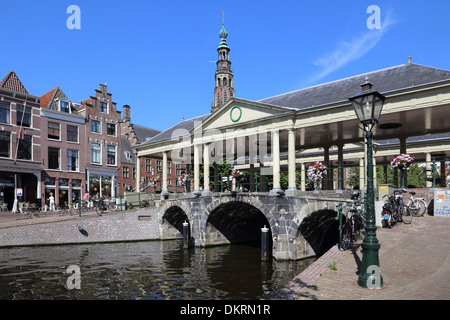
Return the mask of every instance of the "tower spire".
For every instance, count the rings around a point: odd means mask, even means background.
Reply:
[[[231,62],[229,59],[229,55],[230,49],[227,44],[226,39],[229,36],[224,26],[224,14],[222,10],[222,27],[219,32],[219,36],[221,40],[219,45],[217,49],[218,53],[217,68],[215,74],[214,106],[211,107],[211,112],[215,111],[227,101],[234,96],[233,79],[233,73],[231,70]]]

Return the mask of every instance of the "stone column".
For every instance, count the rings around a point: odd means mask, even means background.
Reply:
[[[270,190],[270,195],[277,195],[277,192],[281,190],[280,185],[280,156],[279,135],[279,131],[275,129],[272,133],[272,158],[273,180],[273,187],[271,191]]]
[[[162,167],[163,165],[162,172],[162,176],[163,174],[162,181],[162,192],[163,194],[167,194],[168,192],[168,160],[167,155],[168,157],[168,151],[164,151],[163,154]]]
[[[400,142],[400,154],[407,153],[406,146],[406,141],[407,137],[401,137],[399,138]],[[404,182],[404,187],[407,187],[407,170],[403,169],[405,170],[399,170],[401,179],[400,182],[400,186],[402,186],[402,182]]]
[[[360,182],[359,184],[360,190],[364,188],[365,184],[365,163],[364,158],[360,158],[360,162],[359,166],[360,172]]]
[[[200,149],[201,145],[197,144],[195,144],[194,147],[194,193],[199,192],[200,190]]]
[[[426,170],[431,170],[427,172],[432,172],[432,161],[431,154],[432,153],[428,152],[426,154]],[[426,181],[426,186],[427,188],[431,188],[432,186],[432,181]]]
[[[136,175],[135,190],[136,192],[140,192],[140,186],[141,174],[141,170],[140,166],[141,160],[140,162],[141,158],[140,157],[136,155]]]
[[[203,156],[204,160],[203,159],[204,169],[204,189],[202,193],[205,194],[205,195],[210,193],[210,166],[210,155],[209,144],[204,144],[204,152]]]
[[[288,132],[288,189],[286,192],[286,196],[295,196],[296,192],[297,192],[296,183],[296,168],[295,141],[295,130],[294,128],[290,128]]]
[[[36,198],[38,199],[42,199],[41,188],[42,188],[41,173],[42,172],[38,172],[36,173],[32,173],[36,176],[37,180]],[[71,196],[70,196],[69,197],[70,202],[72,198]],[[45,196],[44,197],[45,199]],[[42,200],[41,201],[42,203]]]
[[[306,174],[305,163],[301,163],[301,191],[305,191],[306,189]]]

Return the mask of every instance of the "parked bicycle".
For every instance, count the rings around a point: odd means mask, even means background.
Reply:
[[[384,227],[390,228],[396,224],[396,222],[402,222],[409,225],[412,221],[412,215],[410,210],[404,203],[403,197],[402,193],[406,193],[406,189],[398,189],[394,191],[394,195],[386,195],[383,197],[388,197],[388,199],[383,206],[382,214],[384,218],[382,222]]]
[[[445,187],[445,183],[443,179],[441,177],[438,171],[434,168],[435,169],[425,169],[419,174],[418,178],[419,184],[420,182],[421,187],[426,187],[426,183],[429,182],[433,183],[434,181],[434,185],[437,186]]]
[[[365,220],[364,216],[363,211],[362,199],[359,199],[360,191],[355,191],[352,195],[353,204],[345,207],[345,218],[339,230],[339,246],[341,250],[346,250],[350,248],[353,243],[355,243],[361,234],[364,234],[365,230]],[[340,213],[338,211],[338,218]],[[341,220],[344,216],[340,218]]]
[[[408,201],[407,206],[410,210],[413,216],[414,216],[418,217],[423,216],[427,209],[427,205],[424,199],[415,197],[416,192],[410,192],[411,196],[410,195],[410,200]]]
[[[101,215],[103,213],[109,211],[116,211],[116,205],[113,201],[109,201],[104,199],[99,198],[101,199],[95,199],[93,202],[93,206],[97,214]]]

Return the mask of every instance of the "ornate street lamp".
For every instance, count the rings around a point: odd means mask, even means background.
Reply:
[[[375,212],[374,190],[373,179],[373,149],[372,140],[373,136],[372,129],[378,122],[385,99],[385,97],[376,91],[372,91],[372,85],[366,77],[366,81],[361,85],[362,89],[361,93],[349,98],[355,110],[357,117],[362,124],[365,135],[367,147],[367,152],[366,156],[367,162],[367,184],[365,212],[366,225],[365,227],[366,233],[362,245],[362,266],[358,280],[358,284],[362,287],[367,288],[381,288],[383,283],[380,272],[379,257],[378,253],[380,245],[376,237]]]

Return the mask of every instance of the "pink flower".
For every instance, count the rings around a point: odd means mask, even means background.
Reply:
[[[308,169],[307,174],[309,179],[315,182],[315,181],[323,179],[323,172],[325,171],[326,167],[325,165],[320,162],[315,162],[315,163],[311,165]]]
[[[411,163],[415,161],[415,158],[412,156],[408,154],[404,153],[405,154],[401,154],[394,158],[391,162],[391,166],[392,168],[399,167],[404,167],[408,169]]]

